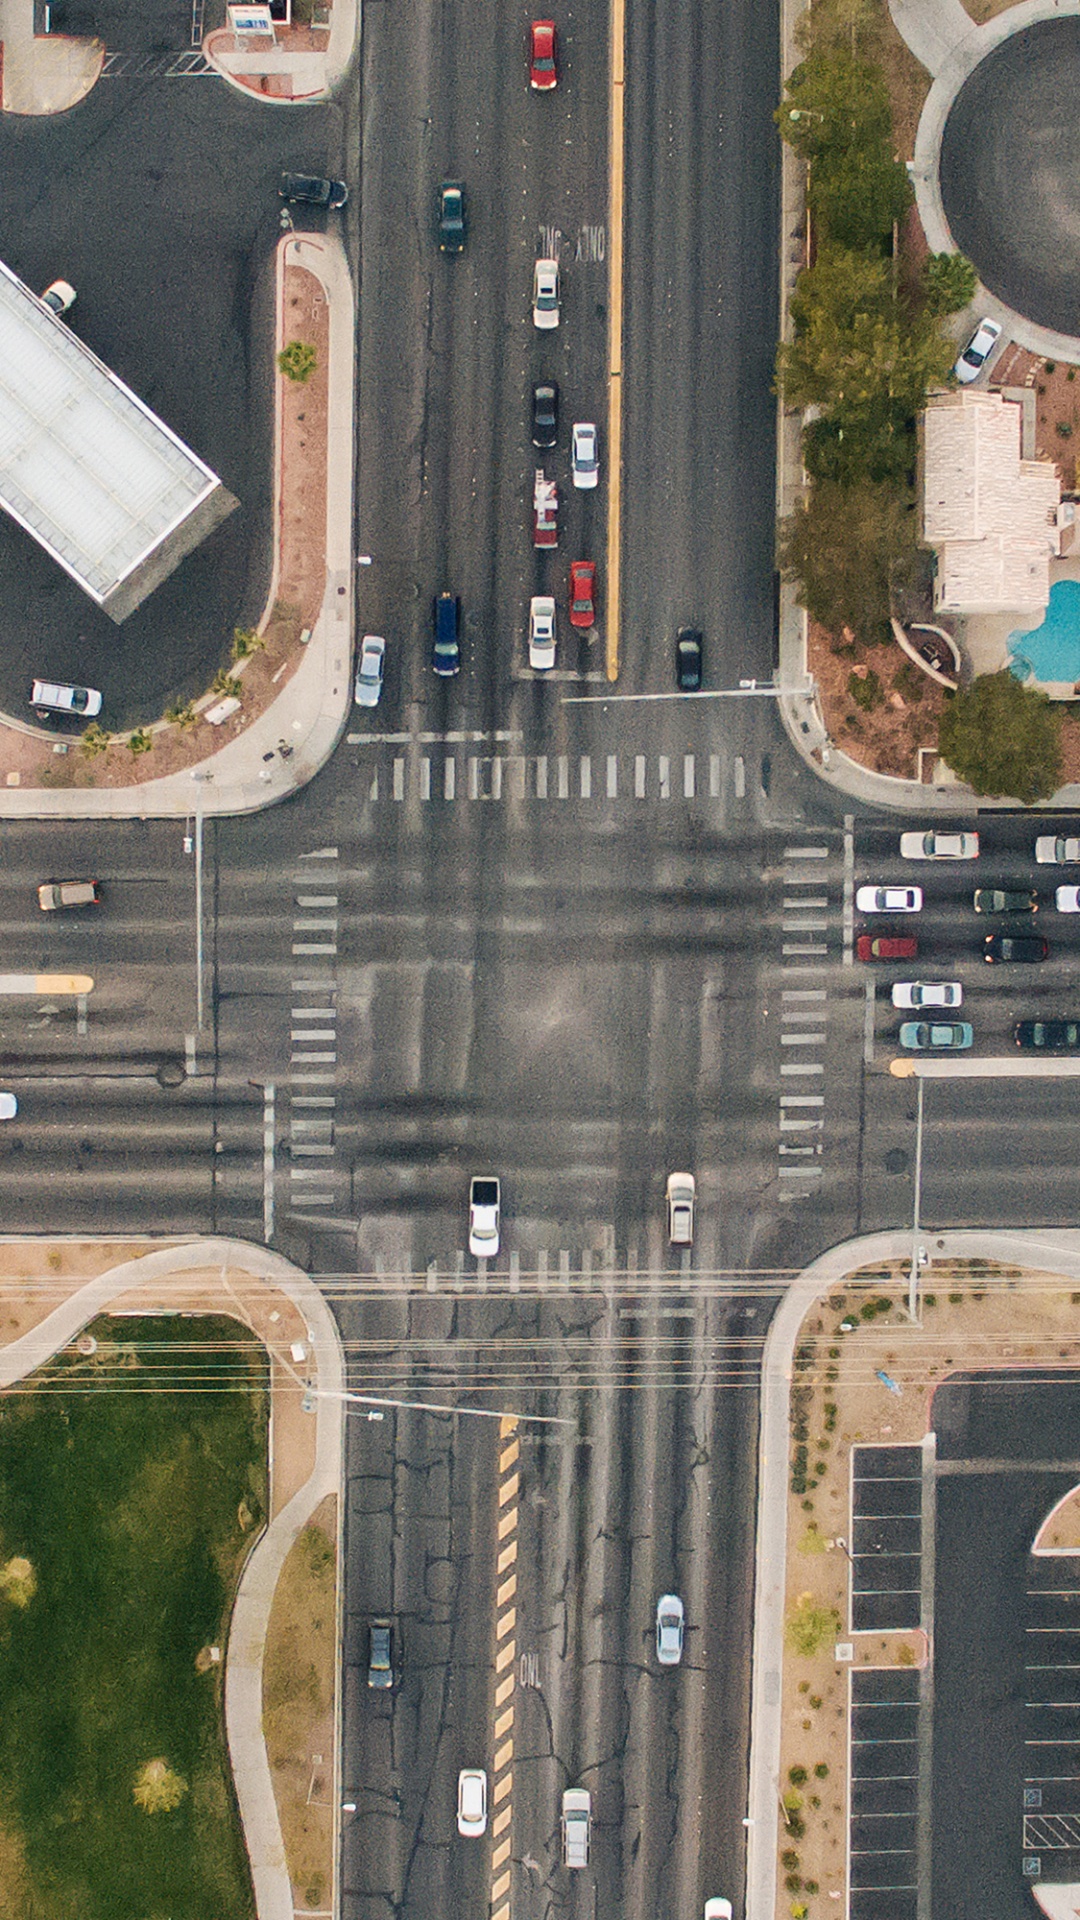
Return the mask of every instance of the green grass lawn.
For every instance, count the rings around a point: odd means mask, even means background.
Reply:
[[[222,1667],[199,1672],[195,1657],[209,1644],[223,1646],[239,1569],[266,1509],[267,1373],[262,1349],[234,1321],[172,1317],[97,1321],[98,1352],[90,1359],[68,1353],[0,1400],[0,1920],[248,1920],[255,1909],[228,1768],[222,1709]],[[187,1786],[175,1809],[147,1813],[132,1795],[142,1767],[160,1760]]]

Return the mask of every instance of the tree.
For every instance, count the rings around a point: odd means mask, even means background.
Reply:
[[[819,247],[815,263],[800,274],[791,298],[790,309],[796,333],[806,329],[818,315],[827,315],[838,329],[846,330],[855,316],[866,312],[887,315],[895,303],[889,263],[882,258],[825,243]]]
[[[978,277],[975,267],[964,255],[955,252],[928,255],[923,266],[923,283],[927,306],[932,313],[943,316],[963,310],[973,300],[978,284]]]
[[[315,369],[317,357],[315,346],[293,339],[277,354],[277,364],[280,372],[291,381],[300,384],[305,383]]]
[[[165,1759],[150,1760],[140,1769],[133,1787],[133,1796],[138,1806],[148,1814],[174,1811],[188,1791],[187,1782],[167,1765]]]
[[[910,490],[913,486],[916,463],[916,440],[913,421],[901,419],[886,409],[875,415],[869,411],[837,419],[826,413],[804,425],[802,441],[802,461],[810,479],[849,487],[866,481]]]
[[[944,709],[939,726],[938,752],[955,773],[980,796],[1013,798],[1028,806],[1050,797],[1062,783],[1061,716],[1041,689],[1025,687],[1008,669],[976,678],[970,687],[954,695]]]
[[[943,381],[954,360],[954,349],[935,320],[908,320],[897,306],[885,313],[869,310],[854,312],[846,324],[823,303],[810,311],[793,340],[782,344],[778,357],[778,377],[786,403],[793,407],[822,406],[835,418],[884,410],[905,422],[922,408],[929,388]]]
[[[798,582],[800,602],[809,614],[830,633],[837,634],[846,626],[866,643],[878,642],[888,630],[892,589],[906,578],[916,559],[914,516],[909,502],[892,487],[864,483],[853,487],[826,481],[815,483],[807,499],[781,527],[780,563],[786,578]]]
[[[894,224],[900,221],[912,201],[913,191],[905,165],[892,155],[890,134],[888,141],[875,141],[822,153],[812,165],[808,185],[808,204],[818,229],[839,245],[855,248],[881,247],[890,239]]]
[[[787,97],[774,116],[784,138],[805,159],[816,162],[821,156],[879,144],[891,150],[892,130],[890,101],[884,75],[880,67],[846,53],[816,49],[792,73],[787,84]]]

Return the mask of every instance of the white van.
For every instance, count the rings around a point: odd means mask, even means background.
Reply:
[[[55,711],[90,717],[96,716],[102,709],[102,695],[100,691],[90,688],[73,685],[33,680],[30,696],[30,705],[41,711]]]
[[[591,1806],[590,1792],[582,1788],[569,1788],[564,1791],[562,1798],[562,1849],[564,1866],[571,1869],[586,1868],[589,1860]]]

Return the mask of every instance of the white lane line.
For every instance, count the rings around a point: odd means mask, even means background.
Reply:
[[[827,995],[825,988],[818,989],[788,989],[782,990],[781,999],[785,1002],[825,1002]]]
[[[824,1015],[820,1005],[814,1008],[806,1007],[784,1007],[781,1011],[781,1021],[789,1025],[805,1025],[820,1022]]]
[[[827,909],[829,905],[828,896],[813,896],[785,897],[782,901],[782,906],[785,911],[790,910],[800,911],[810,909]]]
[[[826,846],[810,846],[791,848],[793,847],[784,848],[784,860],[822,859],[827,858],[829,850]]]
[[[786,1062],[781,1064],[780,1070],[781,1076],[787,1077],[804,1076],[822,1076],[825,1068],[820,1064]]]
[[[719,798],[721,791],[721,764],[719,755],[712,754],[709,761],[710,771],[710,798]],[[742,756],[737,756],[735,763],[735,788],[737,797],[743,797],[745,793],[745,771]],[[742,789],[740,793],[740,769],[742,769]]]
[[[827,945],[811,943],[782,943],[782,955],[787,956],[826,954],[828,950]]]
[[[290,1065],[332,1064],[336,1063],[336,1051],[315,1051],[317,1052],[305,1053],[293,1052],[290,1057]]]
[[[404,800],[405,782],[405,760],[400,757],[395,757],[393,764],[393,798],[396,803]]]
[[[875,999],[876,995],[875,984],[872,979],[867,979],[865,983],[864,1027],[863,1041],[864,1063],[871,1064],[874,1058]]]
[[[525,756],[515,756],[508,761],[512,776],[512,797],[518,801],[524,801],[527,796],[528,772],[528,763]]]
[[[303,932],[336,932],[338,927],[338,921],[336,917],[318,919],[308,918],[294,918],[292,925],[293,931],[298,933]]]
[[[558,755],[557,760],[557,795],[560,800],[569,798],[569,759],[567,755]]]
[[[683,795],[685,799],[693,799],[695,795],[695,757],[691,754],[685,754],[683,769]]]
[[[635,797],[642,800],[645,796],[646,786],[646,761],[644,755],[635,755]]]
[[[386,733],[352,734],[347,735],[347,744],[354,745],[395,744],[408,744],[414,737],[408,732],[388,732]]]
[[[786,887],[806,887],[821,885],[821,875],[816,870],[804,871],[785,871],[781,873],[782,884]]]
[[[847,813],[844,817],[844,867],[842,925],[843,938],[842,965],[850,967],[854,960],[853,942],[854,930],[854,816]]]
[[[371,781],[368,794],[369,801],[377,802],[379,798],[379,775],[376,769]]]
[[[479,744],[489,741],[497,743],[507,743],[520,741],[523,737],[522,730],[504,730],[496,729],[489,731],[452,730],[444,732],[432,731],[422,731],[414,737],[420,744]],[[414,736],[401,736],[407,740]]]
[[[491,798],[495,801],[500,800],[502,795],[502,777],[503,759],[496,757],[491,761]]]
[[[336,1084],[336,1079],[334,1073],[303,1073],[291,1072],[289,1077],[291,1086],[306,1086],[325,1085],[332,1086]]]
[[[197,1070],[196,1045],[196,1035],[188,1032],[185,1036],[185,1069],[188,1077],[194,1077]]]
[[[294,956],[303,955],[333,955],[337,953],[336,943],[294,943],[291,947],[291,952]]]
[[[336,860],[338,856],[338,848],[334,846],[312,850],[298,857],[302,860]]]
[[[446,758],[444,762],[444,800],[453,801],[455,797],[456,773],[456,760],[452,756]]]
[[[659,796],[662,800],[670,798],[670,758],[666,755],[660,755],[658,760]]]
[[[274,1231],[274,1184],[276,1127],[275,1122],[276,1090],[275,1083],[267,1082],[264,1087],[263,1140],[263,1191],[264,1243],[269,1246],[272,1240]]]
[[[824,1104],[824,1095],[807,1095],[803,1096],[787,1095],[782,1095],[780,1099],[781,1108],[821,1108]]]
[[[591,798],[591,756],[581,756],[580,765],[580,798],[585,799]]]
[[[777,1170],[779,1178],[796,1178],[801,1180],[818,1179],[823,1178],[823,1169],[819,1166],[779,1166]]]
[[[332,1041],[336,1040],[336,1029],[332,1028],[291,1028],[290,1033],[290,1042],[301,1042]]]
[[[296,902],[297,907],[304,909],[313,909],[336,908],[339,903],[339,896],[336,894],[307,895],[298,895]]]
[[[420,796],[422,801],[427,802],[431,800],[431,757],[422,757],[420,764]]]
[[[788,932],[811,932],[828,930],[828,919],[815,915],[798,915],[784,914],[782,921],[782,930]]]
[[[327,1019],[336,1020],[336,1011],[335,1007],[298,1006],[292,1008],[291,1015],[294,1020]]]
[[[610,753],[607,757],[607,798],[617,798],[617,769],[618,765],[617,756]]]
[[[546,800],[548,796],[548,755],[538,756],[536,774],[536,793],[538,799]]]
[[[745,761],[743,755],[736,755],[734,763],[734,782],[735,798],[744,800],[746,793],[746,774]]]
[[[823,1117],[801,1117],[782,1114],[779,1123],[781,1131],[823,1131]]]
[[[546,1288],[548,1280],[548,1253],[546,1248],[541,1248],[538,1253],[537,1260],[537,1282],[538,1288]]]
[[[292,1109],[302,1108],[307,1109],[333,1110],[337,1104],[334,1096],[299,1095],[294,1093],[290,1095],[290,1104]]]
[[[803,1032],[781,1033],[781,1046],[824,1045],[826,1041],[826,1036],[824,1032]]]
[[[479,760],[477,756],[469,756],[467,763],[468,772],[467,779],[467,789],[469,801],[475,801],[479,796]]]

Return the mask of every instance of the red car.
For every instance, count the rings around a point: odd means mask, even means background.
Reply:
[[[570,623],[577,628],[590,628],[595,622],[594,596],[596,569],[595,564],[589,561],[572,562],[570,569]]]
[[[887,936],[863,934],[858,937],[856,944],[856,956],[861,962],[874,960],[889,961],[913,959],[917,957],[918,943],[914,936]]]
[[[530,32],[530,57],[529,70],[530,86],[535,90],[551,90],[557,86],[557,36],[554,22],[549,20],[532,21]]]

